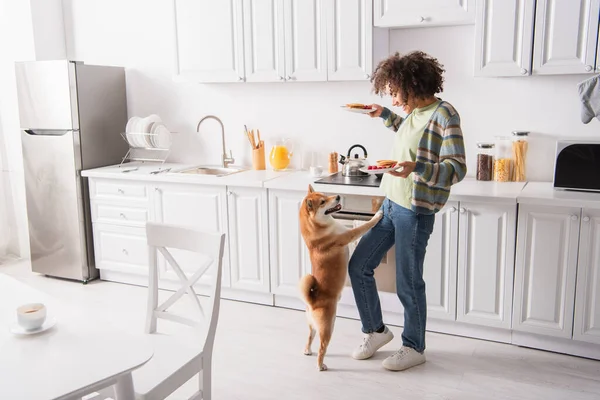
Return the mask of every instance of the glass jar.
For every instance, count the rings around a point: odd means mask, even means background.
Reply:
[[[495,147],[493,143],[477,143],[478,150],[477,155],[477,160],[476,179],[480,181],[491,181],[493,178],[493,170],[494,166],[493,162],[494,158],[494,147]]]
[[[512,176],[512,181],[517,182],[522,182],[526,181],[526,159],[528,147],[528,136],[529,132],[525,131],[512,131],[513,138],[512,145],[512,161],[513,165]]]
[[[512,142],[510,138],[506,137],[498,137],[496,141],[495,150],[496,155],[494,162],[494,180],[498,182],[509,182],[511,179],[512,149]]]

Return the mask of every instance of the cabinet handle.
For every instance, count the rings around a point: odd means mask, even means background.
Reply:
[[[459,211],[461,214],[464,214],[466,211],[467,210],[463,207],[461,207]]]
[[[584,223],[585,222],[589,222],[590,221],[590,217],[586,216],[583,218]]]
[[[282,81],[286,79],[282,76],[279,77],[279,79]]]
[[[126,249],[122,249],[122,251],[124,255],[128,255],[128,251]]]
[[[420,22],[422,23],[426,21],[426,18],[422,16],[420,16]]]
[[[528,71],[527,69],[523,68],[520,70],[521,75],[527,75]]]
[[[456,207],[450,207],[449,210],[450,213],[453,213],[457,211]]]
[[[230,196],[234,195],[233,194],[233,193],[230,189],[228,192],[227,190],[227,195]]]
[[[370,74],[365,74],[365,78],[368,79],[370,79]]]
[[[589,72],[592,71],[593,67],[590,65],[586,65],[585,67],[585,71]]]
[[[576,221],[578,220],[578,216],[576,215],[572,215],[571,218],[572,221]]]
[[[127,219],[125,214],[124,213],[120,213],[120,217],[123,219]]]
[[[239,82],[240,80],[240,82],[244,80],[244,78],[243,77],[239,77],[238,80]]]
[[[118,189],[118,193],[123,194],[124,194],[124,190],[120,188]]]
[[[287,78],[287,80],[295,80],[297,79],[293,76],[288,75]]]

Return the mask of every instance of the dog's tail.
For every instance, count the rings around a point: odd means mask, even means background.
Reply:
[[[299,284],[299,288],[301,296],[305,303],[310,306],[314,305],[318,291],[318,285],[316,280],[314,276],[309,273],[301,278]]]

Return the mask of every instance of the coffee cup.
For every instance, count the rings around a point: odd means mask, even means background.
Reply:
[[[310,169],[310,175],[314,177],[319,177],[321,176],[323,172],[323,168],[319,166],[311,166]]]
[[[17,321],[20,326],[26,330],[35,330],[41,328],[44,323],[46,319],[47,310],[44,304],[40,303],[28,303],[30,304],[25,304],[17,308]]]

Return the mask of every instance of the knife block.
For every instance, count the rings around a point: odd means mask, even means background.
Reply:
[[[257,149],[252,149],[252,168],[255,170],[264,170],[266,169],[265,164],[265,157],[264,146],[261,146]]]

